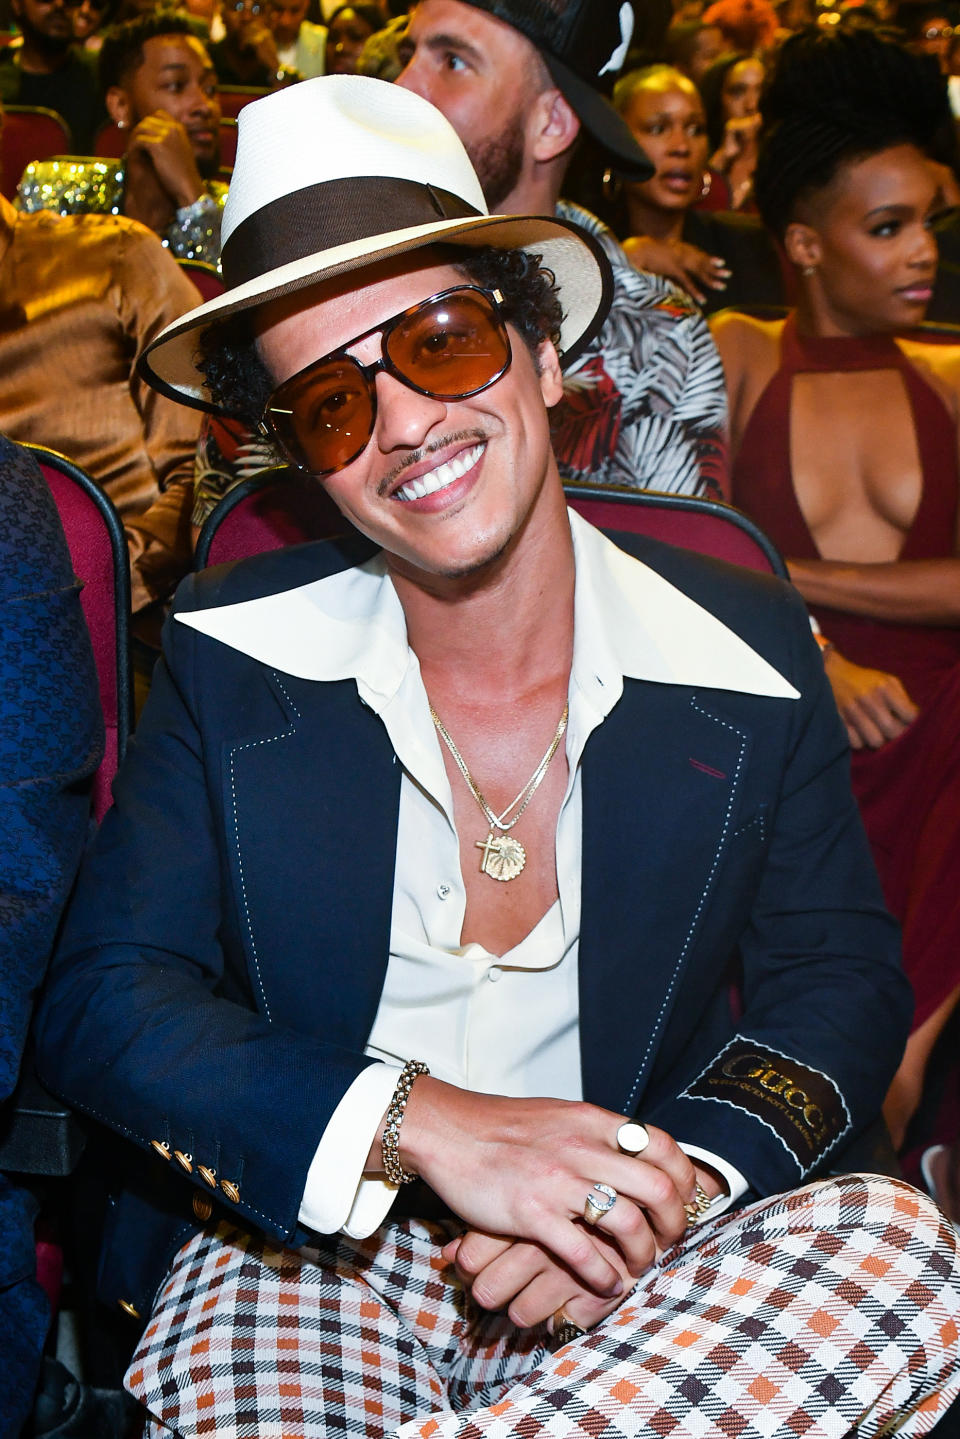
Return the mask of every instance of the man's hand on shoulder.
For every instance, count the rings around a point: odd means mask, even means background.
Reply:
[[[147,166],[177,209],[193,203],[204,191],[204,183],[199,172],[186,128],[163,109],[145,117],[132,129],[125,155],[128,188],[137,184],[138,172],[141,176]]]

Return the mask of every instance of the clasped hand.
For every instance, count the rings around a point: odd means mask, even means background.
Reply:
[[[522,1328],[544,1321],[561,1307],[572,1321],[588,1328],[610,1313],[658,1255],[678,1241],[688,1225],[683,1206],[694,1198],[697,1174],[691,1161],[667,1133],[649,1125],[650,1144],[640,1157],[620,1152],[615,1135],[624,1117],[588,1104],[548,1099],[519,1100],[473,1094],[425,1077],[413,1087],[401,1144],[404,1158],[468,1225],[468,1231],[445,1251],[478,1304],[488,1309],[506,1308],[511,1320]],[[586,1197],[597,1181],[612,1186],[619,1196],[613,1208],[592,1227],[583,1220]]]

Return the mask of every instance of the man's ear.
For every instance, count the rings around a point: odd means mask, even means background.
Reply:
[[[561,92],[554,88],[546,88],[535,97],[528,113],[527,132],[529,137],[528,154],[534,161],[549,162],[570,149],[580,131],[580,121]]]
[[[129,128],[132,123],[132,108],[127,92],[119,86],[111,86],[105,94],[105,105],[111,120],[122,128]]]
[[[822,258],[822,246],[818,232],[810,225],[800,222],[794,222],[787,226],[784,236],[784,246],[788,259],[800,269],[808,271],[817,268]]]
[[[563,383],[560,362],[556,347],[550,340],[544,340],[538,348],[536,354],[541,392],[547,408],[551,408],[559,402],[563,395]]]

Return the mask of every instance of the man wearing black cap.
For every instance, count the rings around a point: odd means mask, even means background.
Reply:
[[[419,0],[412,11],[405,44],[406,66],[397,82],[429,99],[446,115],[460,136],[478,173],[489,209],[506,213],[556,213],[585,227],[601,240],[614,267],[614,296],[608,323],[565,379],[565,397],[553,419],[554,444],[563,477],[692,494],[718,479],[725,414],[724,382],[718,357],[702,317],[689,299],[664,280],[633,269],[611,233],[588,211],[559,198],[577,138],[582,130],[603,153],[604,161],[630,178],[647,178],[651,167],[622,119],[606,100],[627,54],[633,27],[632,5],[610,0]]]

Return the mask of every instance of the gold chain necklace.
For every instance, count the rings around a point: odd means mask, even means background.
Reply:
[[[451,754],[470,791],[486,817],[490,830],[485,840],[475,842],[475,846],[483,851],[480,870],[497,881],[509,881],[521,874],[526,862],[526,852],[522,842],[508,833],[521,817],[544,777],[548,767],[558,748],[568,722],[568,705],[565,706],[554,737],[530,779],[500,815],[495,814],[474,780],[458,748],[434,709],[430,707],[431,717],[438,732]],[[516,806],[520,806],[510,820],[506,818]],[[502,831],[500,835],[494,835],[494,829]]]

